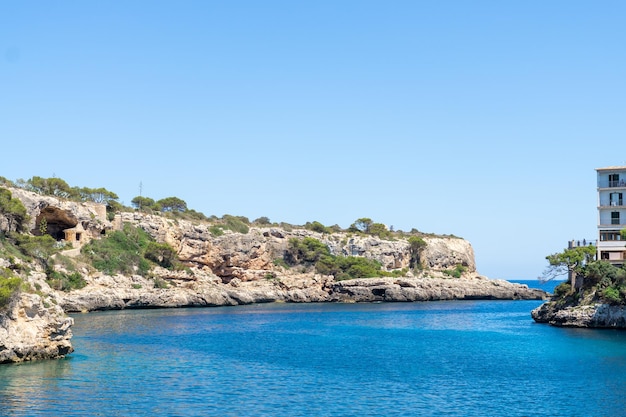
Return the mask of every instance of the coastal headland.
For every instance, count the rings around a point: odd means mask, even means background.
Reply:
[[[547,299],[547,293],[523,285],[483,277],[477,272],[471,243],[458,237],[418,233],[391,232],[366,219],[349,230],[325,227],[316,222],[302,226],[269,223],[265,221],[228,223],[221,219],[194,219],[137,210],[119,210],[111,215],[105,205],[86,201],[78,202],[15,188],[4,188],[10,192],[9,201],[22,204],[26,212],[21,224],[10,212],[0,213],[0,229],[3,233],[0,263],[6,282],[21,282],[13,290],[0,311],[0,363],[60,357],[72,352],[70,313],[117,309],[222,306],[275,302],[402,302],[448,300],[506,299]]]

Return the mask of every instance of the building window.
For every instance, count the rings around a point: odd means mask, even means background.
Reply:
[[[621,206],[623,203],[623,193],[610,193],[610,205],[613,206]]]
[[[600,234],[600,240],[603,241],[621,241],[621,235],[619,231],[601,231]]]
[[[619,225],[620,223],[620,213],[618,212],[611,212],[611,224],[615,225]]]
[[[609,187],[617,187],[619,184],[619,174],[609,174]]]

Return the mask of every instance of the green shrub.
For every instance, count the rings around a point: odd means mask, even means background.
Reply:
[[[561,284],[557,285],[554,289],[554,296],[558,298],[561,298],[567,296],[571,291],[571,284],[568,282],[562,282]]]
[[[369,226],[368,230],[368,234],[372,235],[377,236],[382,239],[388,239],[392,237],[392,234],[383,223],[373,223]]]
[[[347,257],[335,257],[338,261],[340,271],[338,274],[334,275],[336,280],[352,279],[357,278],[367,278],[378,277],[387,275],[386,271],[381,271],[381,264],[377,261],[371,259],[360,257],[349,256]]]
[[[21,201],[16,198],[12,198],[12,193],[8,190],[4,188],[0,188],[0,213],[2,213],[8,222],[8,229],[9,231],[13,229],[19,232],[25,230],[29,219],[26,209]]]
[[[613,287],[606,287],[602,292],[602,296],[605,301],[610,304],[619,304],[623,301],[621,297],[620,292],[617,288]]]
[[[173,212],[175,215],[175,217],[188,220],[200,221],[204,221],[208,220],[208,219],[204,213],[191,209],[187,209],[186,211],[182,212]]]
[[[167,243],[159,243],[151,241],[147,245],[144,255],[146,259],[154,262],[162,267],[170,269],[174,268],[178,264],[177,260],[178,261],[175,250]]]
[[[47,281],[51,287],[57,290],[68,291],[75,289],[79,289],[85,287],[87,283],[79,272],[68,273],[57,271],[48,271],[47,276]]]
[[[293,231],[294,227],[294,225],[288,223],[282,222],[279,225],[281,228],[288,232],[289,232]]]
[[[316,272],[326,275],[332,275],[336,280],[340,280],[358,278],[367,278],[385,276],[394,276],[392,272],[382,271],[380,262],[367,258],[351,256],[345,257],[332,255],[328,247],[318,240],[310,237],[301,239],[293,238],[289,240],[288,248],[285,254],[284,260],[291,265],[297,265],[314,266]]]
[[[409,270],[407,269],[409,268],[404,268],[400,270],[395,270],[391,271],[391,275],[394,277],[402,277],[407,275]]]
[[[164,289],[169,288],[169,286],[168,282],[161,278],[157,277],[155,277],[154,280],[154,287],[160,289]]]
[[[417,236],[411,236],[408,238],[410,257],[410,264],[412,268],[422,269],[421,255],[427,244],[421,237]]]
[[[285,258],[276,258],[278,259],[274,259],[273,263],[275,266],[279,266],[284,268],[288,268],[290,267],[284,259]]]
[[[452,270],[444,270],[443,273],[447,275],[451,276],[455,278],[459,278],[461,277],[463,273],[467,271],[467,268],[461,264],[457,264],[455,268]]]
[[[5,307],[10,301],[14,294],[16,294],[20,288],[23,281],[18,277],[14,276],[11,270],[4,268],[0,268],[0,308]]]
[[[288,243],[288,248],[285,254],[285,260],[288,264],[295,265],[304,263],[310,265],[314,264],[323,256],[330,255],[330,251],[327,246],[318,240],[310,237],[306,237],[302,239],[291,238]]]
[[[249,222],[247,218],[240,216],[224,215],[222,218],[222,222],[223,228],[239,233],[246,234],[249,232],[249,225],[248,227]]]
[[[137,272],[141,275],[146,275],[150,268],[150,262],[143,256],[146,248],[153,239],[143,230],[125,223],[123,230],[111,232],[104,238],[97,240],[93,240],[86,245],[81,249],[81,253],[89,259],[94,267],[100,271],[110,274],[120,273],[123,274],[131,274]]]
[[[215,237],[222,236],[224,233],[223,227],[218,225],[214,225],[209,227],[209,231],[211,234],[211,235]]]
[[[332,230],[328,228],[321,223],[317,221],[313,221],[313,222],[305,224],[305,229],[320,233],[332,233]]]
[[[616,267],[607,261],[599,260],[601,261],[590,262],[583,267],[581,273],[584,277],[584,284],[589,287],[600,284],[600,281],[603,288],[610,285],[626,275],[626,271]]]
[[[38,236],[16,233],[10,233],[8,241],[9,240],[18,251],[20,259],[29,262],[35,261],[45,269],[49,269],[52,256],[63,249],[63,245],[58,242],[49,235]]]

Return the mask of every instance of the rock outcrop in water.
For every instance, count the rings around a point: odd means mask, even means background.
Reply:
[[[626,307],[618,305],[610,305],[603,303],[586,304],[569,306],[565,306],[560,303],[554,301],[550,301],[543,304],[531,312],[532,318],[539,323],[547,323],[555,326],[566,327],[607,328],[626,329]]]
[[[221,279],[196,271],[192,274],[162,275],[169,288],[156,288],[154,281],[138,276],[129,277],[100,275],[92,278],[91,284],[83,289],[57,295],[59,304],[68,312],[134,308],[165,308],[195,306],[221,306],[273,302],[372,302],[376,301],[395,302],[483,299],[544,299],[546,295],[543,291],[529,288],[525,285],[476,276],[459,279],[444,278],[390,277],[347,280],[336,282],[331,277],[312,274],[287,274],[259,280],[242,281],[238,278],[231,279],[228,284],[221,283]]]
[[[23,293],[18,296],[6,307],[4,311],[0,311],[0,363],[19,362],[40,359],[61,358],[73,351],[70,339],[72,335],[71,328],[74,319],[66,316],[61,307],[54,305],[46,306],[40,295]]]
[[[405,277],[375,278],[335,281],[333,276],[322,275],[297,267],[289,269],[275,264],[275,260],[283,257],[292,238],[312,237],[323,243],[333,255],[366,257],[377,260],[386,271],[408,269],[411,258],[410,246],[406,239],[387,240],[368,235],[343,233],[320,233],[298,228],[291,230],[275,227],[253,227],[245,234],[226,231],[220,236],[213,236],[209,224],[140,213],[120,213],[112,223],[106,219],[105,206],[67,201],[39,195],[16,189],[13,196],[22,200],[31,219],[30,229],[36,234],[38,221],[45,218],[58,240],[74,239],[71,244],[80,247],[84,241],[77,241],[76,229],[95,239],[107,229],[118,229],[126,222],[147,231],[156,241],[167,243],[175,250],[178,258],[187,268],[181,272],[156,267],[149,277],[138,275],[107,275],[86,265],[80,271],[87,284],[84,288],[68,292],[58,291],[49,286],[41,266],[31,265],[32,271],[23,278],[31,288],[37,288],[37,294],[21,293],[0,316],[0,362],[62,357],[73,350],[70,343],[72,320],[63,313],[132,308],[165,308],[195,306],[223,306],[271,302],[367,302],[380,301],[395,302],[482,299],[543,299],[546,294],[523,285],[481,277],[476,271],[473,250],[469,242],[455,237],[423,236],[426,246],[419,256],[424,269],[415,276],[409,271]],[[464,272],[460,278],[452,278],[444,272],[460,267]],[[8,267],[12,262],[0,258],[0,266]],[[78,255],[78,248],[64,252],[69,256]],[[0,227],[7,224],[0,216]]]

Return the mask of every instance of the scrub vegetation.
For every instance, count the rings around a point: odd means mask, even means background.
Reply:
[[[426,244],[423,237],[432,235],[423,233],[415,229],[405,232],[375,221],[367,217],[357,218],[346,230],[337,225],[327,226],[318,221],[308,222],[301,226],[285,223],[272,222],[267,216],[261,216],[251,222],[247,217],[225,214],[221,217],[209,216],[189,208],[184,200],[175,196],[158,199],[140,195],[131,199],[131,208],[120,203],[117,194],[104,188],[76,187],[57,177],[47,178],[35,176],[29,179],[12,181],[0,176],[0,212],[9,224],[7,230],[0,232],[0,255],[9,260],[15,270],[39,265],[46,274],[48,282],[55,289],[67,291],[84,287],[86,283],[83,276],[88,269],[95,269],[108,274],[138,274],[147,277],[154,266],[176,270],[183,268],[173,248],[165,243],[157,243],[145,230],[125,224],[121,230],[109,231],[99,239],[92,240],[81,248],[81,257],[71,259],[63,256],[60,252],[68,247],[46,234],[47,226],[44,219],[37,227],[41,236],[34,236],[28,233],[29,216],[21,201],[12,197],[11,191],[1,186],[18,188],[44,195],[79,202],[93,202],[105,205],[110,221],[119,212],[138,212],[166,217],[175,221],[179,219],[197,221],[206,224],[212,236],[221,236],[227,233],[248,233],[251,227],[278,227],[287,231],[302,228],[324,235],[346,232],[347,238],[358,236],[369,236],[392,240],[405,239],[409,242],[410,259],[409,267],[415,270],[424,269],[421,257]],[[300,239],[291,239],[284,256],[274,261],[275,266],[286,268],[297,267],[322,274],[334,276],[336,280],[388,276],[405,276],[408,272],[408,268],[391,272],[384,270],[378,261],[358,256],[341,256],[332,254],[327,246],[313,236]],[[465,270],[461,266],[446,272],[453,277],[460,276]]]
[[[306,237],[301,239],[295,238],[290,239],[288,247],[283,259],[284,263],[292,267],[300,265],[313,270],[321,274],[334,276],[335,280],[341,280],[357,278],[367,278],[387,276],[402,276],[407,274],[408,270],[399,270],[391,272],[381,269],[381,264],[374,260],[361,257],[347,256],[336,256],[331,254],[329,248],[324,244],[318,240],[311,237]],[[280,261],[274,263],[283,264]]]
[[[12,298],[19,290],[22,284],[22,280],[18,277],[14,275],[13,271],[7,268],[0,268],[0,309],[1,309],[7,306]]]
[[[542,278],[546,280],[555,278],[557,276],[567,274],[572,277],[569,281],[561,283],[555,288],[553,300],[563,305],[586,305],[598,303],[604,303],[612,305],[626,305],[626,268],[613,266],[610,262],[603,260],[595,260],[596,246],[587,246],[568,249],[562,252],[550,255],[546,257],[549,263],[548,267]]]
[[[86,261],[98,270],[110,274],[135,274],[147,276],[151,268],[155,265],[170,269],[178,269],[182,268],[174,250],[170,245],[163,243],[158,243],[144,230],[125,223],[123,229],[107,233],[106,238],[94,240],[82,247],[81,253]]]

